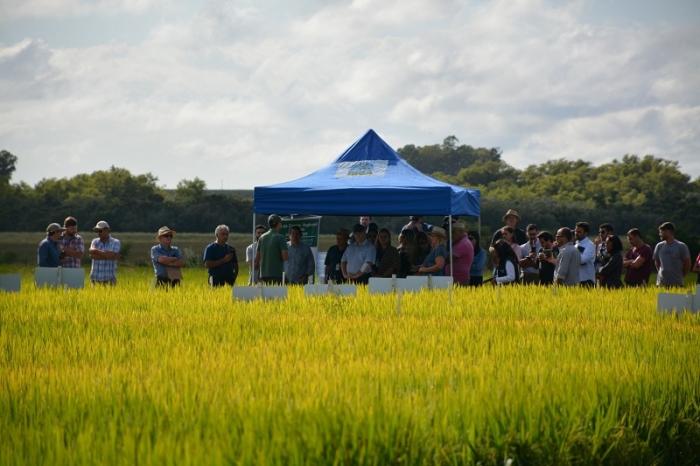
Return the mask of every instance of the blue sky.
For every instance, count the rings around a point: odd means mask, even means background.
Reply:
[[[505,161],[519,167],[560,157],[579,158],[598,164],[629,154],[651,154],[678,161],[685,172],[700,177],[700,2],[686,1],[577,1],[511,0],[470,2],[449,0],[262,1],[86,0],[0,0],[0,147],[19,155],[15,179],[33,183],[43,178],[69,176],[117,165],[137,173],[152,172],[164,186],[173,187],[180,179],[200,177],[211,187],[246,188],[295,178],[328,163],[370,127],[394,146],[433,144],[452,134],[471,146],[501,147]]]

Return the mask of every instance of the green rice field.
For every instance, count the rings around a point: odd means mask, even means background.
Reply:
[[[656,312],[656,289],[596,290],[529,287],[462,289],[395,295],[370,295],[362,287],[355,298],[306,298],[300,288],[291,288],[288,300],[278,301],[232,302],[230,289],[208,289],[202,269],[187,269],[182,287],[169,291],[153,289],[149,268],[121,268],[117,287],[76,290],[35,289],[25,268],[21,293],[0,295],[0,465],[292,465],[311,464],[364,465],[475,464],[486,465],[700,465],[700,315],[663,315]]]

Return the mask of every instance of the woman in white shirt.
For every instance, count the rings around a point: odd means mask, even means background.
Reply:
[[[493,279],[497,285],[503,285],[517,283],[519,275],[518,259],[510,244],[506,241],[502,239],[496,242],[493,247],[493,254],[494,266]]]
[[[515,239],[515,230],[511,227],[506,226],[501,229],[502,233],[502,239],[506,241],[513,251],[517,260],[517,262],[524,258],[521,246],[517,242]]]

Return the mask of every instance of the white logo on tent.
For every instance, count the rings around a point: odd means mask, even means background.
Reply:
[[[384,160],[361,160],[363,161],[347,162],[342,162],[338,164],[335,176],[336,178],[340,178],[360,176],[370,176],[383,177],[387,171],[388,161]]]

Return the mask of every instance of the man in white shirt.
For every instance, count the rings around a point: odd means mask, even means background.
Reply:
[[[367,283],[371,274],[372,268],[376,259],[376,248],[366,238],[366,233],[364,227],[357,223],[353,228],[353,235],[355,238],[355,242],[349,244],[342,256],[341,263],[341,268],[344,279],[350,282],[359,283]]]
[[[252,285],[258,282],[259,276],[259,269],[255,267],[255,256],[257,247],[257,243],[261,235],[267,231],[264,225],[258,224],[255,229],[255,241],[246,248],[246,262],[249,268],[249,280],[248,284]]]
[[[579,251],[581,256],[579,274],[579,280],[581,285],[591,287],[595,286],[595,257],[596,249],[594,243],[587,237],[590,230],[590,225],[586,222],[577,222],[575,228],[576,241],[575,246]]]

